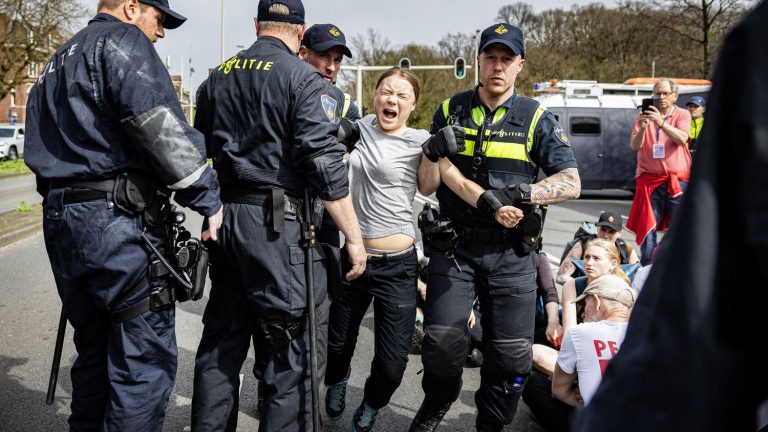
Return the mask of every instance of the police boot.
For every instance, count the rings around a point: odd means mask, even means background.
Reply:
[[[476,348],[472,348],[468,354],[466,360],[467,366],[472,367],[478,367],[482,366],[484,359],[483,352]]]
[[[425,399],[415,416],[408,432],[434,432],[441,421],[450,408],[452,403],[448,402],[444,404],[436,404],[430,403]]]
[[[369,432],[373,429],[376,419],[377,414],[379,410],[371,408],[364,400],[354,413],[353,420],[353,428],[354,432]]]
[[[342,417],[346,404],[345,400],[347,380],[346,379],[338,383],[328,386],[326,391],[325,404],[325,409],[329,418],[332,422],[337,421]]]

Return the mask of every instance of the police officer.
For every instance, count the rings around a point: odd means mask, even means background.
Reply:
[[[259,431],[302,431],[311,428],[311,391],[304,255],[300,245],[302,212],[304,189],[313,189],[345,235],[347,250],[351,250],[352,270],[345,276],[352,280],[364,271],[366,258],[360,231],[349,195],[347,171],[342,160],[345,148],[338,141],[337,93],[310,64],[300,60],[296,55],[305,32],[304,8],[300,0],[260,0],[256,22],[257,42],[215,69],[198,94],[198,112],[195,125],[206,136],[222,186],[224,221],[219,241],[211,248],[211,295],[203,317],[205,328],[197,351],[191,424],[194,431],[236,430],[240,373],[253,333],[263,325],[273,340],[260,385],[264,387],[265,396]],[[327,324],[327,304],[325,300],[325,271],[315,266],[315,296],[320,324]]]
[[[37,189],[45,198],[43,223],[45,242],[65,315],[74,329],[74,341],[79,356],[71,368],[72,390],[70,429],[81,431],[161,431],[166,405],[174,383],[177,357],[173,302],[168,282],[159,269],[149,270],[151,262],[157,259],[141,238],[142,234],[161,252],[166,244],[165,226],[158,205],[164,204],[157,190],[175,190],[175,201],[208,217],[209,228],[202,237],[215,239],[222,215],[216,174],[205,161],[203,136],[187,124],[167,71],[151,43],[164,36],[164,28],[172,29],[181,25],[186,19],[170,9],[167,0],[101,0],[97,14],[85,27],[56,51],[31,91],[28,106],[26,162],[37,175]]]
[[[344,56],[351,58],[351,52],[347,46],[344,34],[338,27],[332,24],[316,24],[307,29],[298,52],[299,58],[307,62],[316,68],[329,84],[334,85]],[[317,235],[318,241],[339,248],[340,244],[339,230],[328,213],[324,211],[321,226]],[[333,86],[337,93],[335,100],[344,102],[337,105],[336,114],[337,118],[344,118],[354,122],[360,118],[358,108],[352,100],[350,95]],[[254,364],[254,375],[260,380],[266,360],[267,351],[263,349],[269,344],[269,335],[258,331],[254,334],[253,343],[256,348],[256,360]],[[263,406],[264,388],[258,385],[258,412],[261,412]]]
[[[422,349],[424,400],[411,425],[410,431],[434,431],[459,394],[469,332],[467,321],[475,295],[479,296],[482,314],[484,361],[481,371],[481,385],[475,396],[478,413],[476,425],[478,431],[500,431],[513,420],[519,398],[530,371],[536,292],[536,254],[530,252],[538,246],[542,221],[539,205],[555,203],[578,197],[580,190],[580,179],[567,136],[552,114],[531,99],[519,95],[514,88],[515,79],[525,64],[523,34],[518,28],[502,22],[482,31],[478,54],[479,84],[475,89],[455,95],[441,104],[433,118],[431,132],[436,133],[451,123],[465,129],[466,149],[438,162],[454,164],[464,176],[486,189],[473,208],[442,184],[437,192],[441,213],[451,220],[460,239],[456,248],[429,252],[428,291],[425,308],[425,336]],[[498,222],[493,221],[498,210],[507,204],[519,208]],[[427,156],[436,161],[446,153],[432,153],[426,148]],[[547,177],[534,184],[540,170]]]
[[[336,25],[330,24],[317,24],[309,27],[306,31],[298,53],[300,58],[306,61],[316,68],[330,84],[336,85],[336,78],[339,72],[344,56],[352,58],[351,50],[346,46],[345,35]],[[341,117],[354,121],[361,118],[358,108],[352,100],[349,94],[338,89],[338,100],[343,100],[341,107]]]

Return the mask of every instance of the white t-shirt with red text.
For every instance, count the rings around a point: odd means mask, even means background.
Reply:
[[[586,406],[589,403],[597,388],[608,363],[618,351],[626,333],[627,322],[599,321],[579,324],[569,329],[564,335],[557,362],[561,369],[570,375],[577,370],[579,390]]]

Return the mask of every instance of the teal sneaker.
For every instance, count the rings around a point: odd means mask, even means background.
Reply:
[[[345,400],[347,380],[328,386],[326,390],[325,403],[325,408],[328,418],[332,421],[338,421],[342,417],[346,404]]]
[[[379,410],[371,408],[364,400],[353,415],[353,430],[356,432],[368,432],[372,431],[375,423],[377,414]]]

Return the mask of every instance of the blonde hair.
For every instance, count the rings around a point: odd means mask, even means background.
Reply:
[[[610,274],[612,274],[624,280],[627,284],[631,284],[630,280],[620,267],[620,253],[614,242],[603,239],[593,239],[588,241],[584,250],[582,257],[584,258],[588,249],[594,246],[604,250],[608,259],[616,262],[615,266]]]
[[[274,32],[287,34],[291,36],[297,36],[304,25],[284,22],[272,21],[260,21],[260,27],[262,31]],[[284,15],[286,16],[290,14],[290,10],[285,4],[279,3],[275,3],[270,6],[269,13],[275,15]]]

